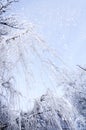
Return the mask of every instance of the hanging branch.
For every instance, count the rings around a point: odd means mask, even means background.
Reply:
[[[6,0],[6,2],[2,2],[4,1],[2,0],[0,2],[0,15],[1,15],[6,12],[9,6],[14,2],[19,2],[16,0]]]
[[[86,71],[86,68],[84,68],[79,65],[77,65],[79,68],[85,71]]]
[[[15,29],[20,29],[18,26],[18,24],[15,17],[9,16],[11,17],[5,17],[7,16],[3,14],[7,13],[8,10],[11,5],[12,7],[12,3],[17,2],[19,1],[15,0],[3,0],[5,1],[1,0],[0,1],[0,36],[5,35],[7,35],[9,31],[8,29],[12,28]]]

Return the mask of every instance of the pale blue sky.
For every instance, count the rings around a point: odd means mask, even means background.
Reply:
[[[39,35],[45,40],[48,45],[56,49],[57,53],[57,55],[61,57],[66,64],[67,65],[71,68],[77,67],[75,66],[78,64],[82,65],[86,64],[86,0],[19,0],[21,1],[15,5],[17,6],[13,7],[13,11],[16,15],[18,13],[23,21],[25,18],[28,22],[32,23],[36,26],[36,30]],[[52,79],[52,77],[49,72],[47,73],[45,73],[49,70],[45,70],[45,68],[41,68],[39,62],[38,63],[36,62],[35,64],[35,61],[39,61],[36,59],[35,58],[33,69],[35,78],[35,82],[31,83],[31,88],[28,89],[28,93],[27,95],[32,98],[31,101],[36,97],[39,96],[46,91],[47,88],[55,89],[53,88],[56,87],[56,83],[54,77]],[[19,80],[17,76],[17,86],[19,86],[21,87],[21,91],[23,91],[23,87],[25,84],[25,80],[23,83],[23,80],[24,78],[20,76],[22,72],[19,72],[20,73],[19,78]],[[58,63],[59,61],[59,59],[58,58],[57,64],[59,65],[63,65],[63,63],[62,62]],[[41,75],[41,69],[43,69],[42,71],[44,71],[42,77],[39,75]],[[18,71],[22,71],[18,69],[16,72],[16,76],[17,75]],[[55,62],[56,63],[55,59],[53,57],[53,59]],[[20,66],[18,67],[22,69]],[[50,80],[49,78],[51,78],[51,82]]]
[[[86,62],[86,52],[85,54],[86,48],[86,7],[86,1],[84,0],[20,0],[20,1],[16,6],[16,12],[20,14],[24,17],[30,22],[34,23],[36,26],[38,32],[48,44],[56,48],[59,55],[61,55],[65,62],[67,62],[68,65],[85,64]]]

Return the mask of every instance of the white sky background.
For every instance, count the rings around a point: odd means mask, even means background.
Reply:
[[[67,65],[71,68],[77,67],[76,66],[77,64],[84,65],[86,64],[86,0],[20,0],[20,2],[16,4],[16,7],[13,7],[13,11],[15,14],[17,13],[21,16],[22,20],[24,17],[28,22],[33,23],[36,27],[37,33],[46,41],[48,45],[56,49],[57,51],[58,56],[60,56]],[[41,80],[38,75],[34,75],[37,77],[35,87],[33,86],[30,91],[30,93],[29,93],[31,98],[39,96],[43,93],[44,93],[46,89],[41,82]],[[24,91],[23,86],[25,85],[25,81],[21,83],[21,78],[18,79],[18,76],[17,78],[18,86],[21,86],[21,91]],[[47,84],[48,85],[49,85],[49,81],[46,80]],[[62,66],[62,63],[58,64],[58,65]],[[34,70],[35,74],[37,74],[36,70]],[[20,69],[20,75],[21,73],[21,67]]]

